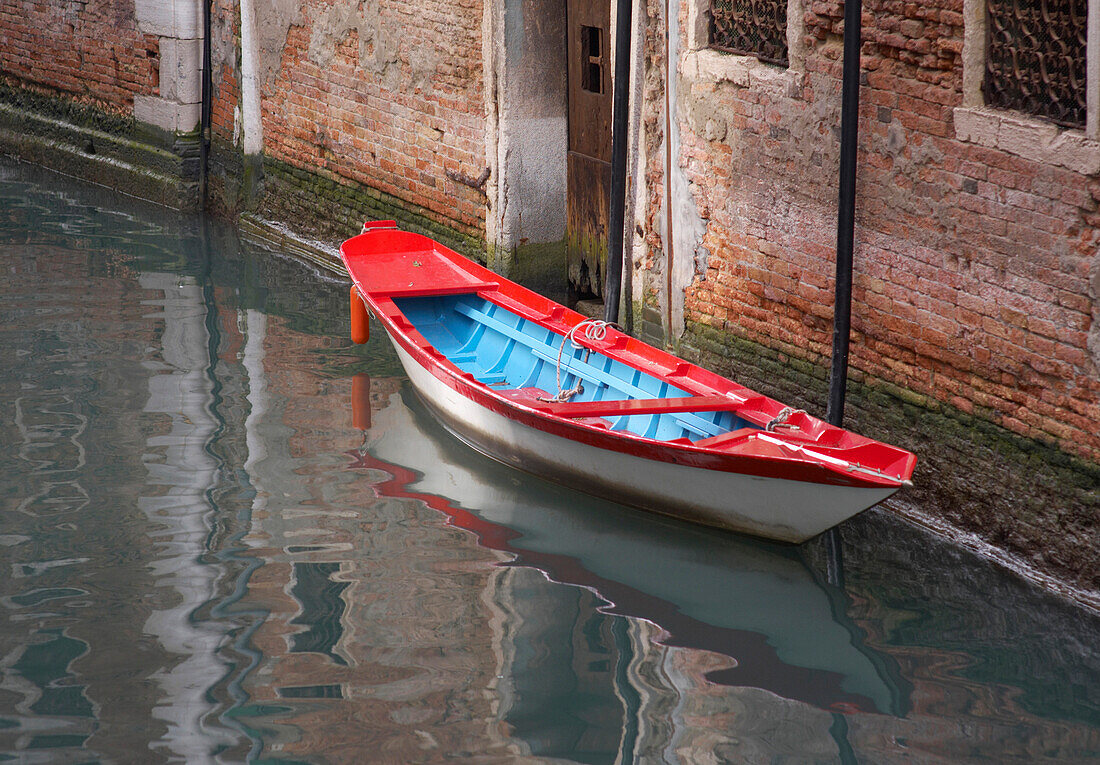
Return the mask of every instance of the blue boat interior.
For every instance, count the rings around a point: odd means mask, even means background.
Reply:
[[[393,300],[409,322],[445,357],[482,383],[500,391],[538,388],[552,396],[559,391],[559,351],[561,389],[570,390],[580,381],[584,389],[570,400],[577,402],[630,399],[678,398],[694,395],[663,379],[586,348],[574,348],[569,339],[472,293],[423,297],[398,297]],[[707,411],[625,415],[606,419],[610,430],[627,431],[648,438],[667,441],[682,439],[696,441],[717,436],[739,428],[757,426],[728,411]]]

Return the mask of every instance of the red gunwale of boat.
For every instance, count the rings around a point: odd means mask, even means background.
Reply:
[[[682,399],[664,405],[650,400],[605,401],[552,404],[513,390],[496,390],[478,381],[444,357],[414,328],[394,302],[394,298],[472,294],[563,336],[587,318],[502,277],[425,236],[397,229],[393,220],[365,223],[364,232],[344,242],[339,252],[356,287],[373,314],[394,341],[433,376],[476,404],[527,426],[577,442],[638,457],[711,470],[843,486],[894,487],[907,483],[917,460],[912,453],[830,425],[802,412],[789,419],[800,429],[766,433],[763,428],[785,408],[783,404],[633,338],[610,326],[603,340],[582,340],[587,347],[646,373],[667,379],[697,399],[692,410]],[[685,439],[662,441],[623,431],[611,431],[598,419],[600,412],[623,414],[641,413],[645,410],[692,411],[727,409],[761,428],[744,428],[695,442]]]

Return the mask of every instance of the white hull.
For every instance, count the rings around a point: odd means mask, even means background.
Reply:
[[[664,462],[599,448],[547,433],[485,409],[448,386],[415,361],[397,342],[393,343],[415,389],[443,423],[462,440],[496,460],[598,496],[680,518],[772,539],[795,543],[803,542],[890,496],[897,488],[847,487],[715,471]]]

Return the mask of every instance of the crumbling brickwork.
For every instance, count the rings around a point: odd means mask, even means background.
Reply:
[[[88,2],[64,2],[0,0],[0,74],[6,82],[102,109],[112,114],[132,115],[134,95],[156,95],[159,91],[158,38],[138,31],[133,0],[92,0]]]
[[[344,183],[360,184],[404,202],[433,219],[466,234],[484,236],[485,196],[475,184],[485,168],[486,113],[483,90],[481,29],[483,9],[479,0],[459,0],[414,4],[387,0],[369,5],[337,0],[294,4],[277,1],[259,9],[260,85],[265,157]],[[235,141],[239,126],[233,113],[240,74],[232,48],[226,48],[215,68],[214,128],[220,139]],[[232,7],[223,7],[217,12],[222,19],[231,18]]]
[[[210,118],[212,135],[227,144],[235,144],[239,138],[239,127],[236,114],[239,107],[240,85],[240,73],[238,63],[240,24],[238,3],[228,0],[211,0],[211,55],[212,61]]]
[[[1100,344],[1090,337],[1098,307],[1088,282],[1100,259],[1100,180],[1094,172],[1037,160],[959,138],[953,109],[962,105],[963,3],[953,0],[918,3],[864,0],[852,357],[853,368],[1090,459],[1100,458]],[[788,88],[695,76],[681,55],[676,112],[682,141],[673,160],[685,172],[706,233],[699,245],[706,253],[686,296],[685,319],[806,358],[825,358],[830,353],[836,225],[842,2],[804,3],[805,71],[790,74]],[[651,185],[649,220],[659,223],[664,171],[662,157],[650,155],[648,180]],[[663,134],[662,115],[648,110],[648,134]],[[659,27],[650,24],[649,50],[657,51]],[[650,258],[657,282],[661,255],[655,246]],[[689,20],[686,2],[679,4],[682,30]],[[660,55],[649,58],[652,73]]]

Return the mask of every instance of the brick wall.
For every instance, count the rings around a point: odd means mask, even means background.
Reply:
[[[1100,178],[956,139],[952,108],[962,105],[962,3],[945,0],[917,3],[865,0],[851,365],[856,369],[1093,460],[1100,458],[1100,374],[1088,344],[1094,308],[1088,281],[1100,250]],[[836,219],[842,3],[805,3],[805,70],[791,90],[692,78],[681,58],[678,113],[681,138],[679,157],[705,229],[702,245],[707,252],[686,295],[685,320],[807,358],[829,356]],[[660,218],[663,158],[657,150],[664,114],[647,106],[650,284],[661,283]],[[647,104],[662,99],[660,26],[650,22]],[[681,30],[687,23],[687,4],[680,3]],[[651,20],[659,18],[660,6],[650,5]]]
[[[138,32],[133,0],[91,0],[87,2],[61,2],[0,0],[0,72],[6,82],[94,106],[114,114],[132,115],[134,95],[156,95],[159,81],[158,64],[159,54],[157,37]]]
[[[477,179],[485,167],[485,108],[482,79],[482,6],[480,0],[449,0],[414,3],[385,0],[369,7],[343,0],[323,2],[308,1],[259,22],[261,102],[265,158],[351,186],[368,187],[466,235],[484,237],[485,198],[482,192],[454,179]],[[233,110],[240,76],[235,56],[221,56],[215,70],[214,130],[221,141],[233,141]],[[232,6],[222,6],[216,12],[221,22],[233,20],[220,37],[224,43],[236,34]]]
[[[240,72],[238,67],[239,35],[239,3],[228,0],[211,0],[211,53],[212,65],[211,84],[212,92],[210,116],[212,136],[227,144],[235,143],[237,126],[235,113],[239,106],[240,84]]]

